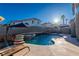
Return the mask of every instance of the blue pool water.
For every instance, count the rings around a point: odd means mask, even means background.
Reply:
[[[26,39],[26,41],[25,42],[30,44],[43,45],[50,45],[54,44],[54,41],[53,40],[58,37],[61,37],[59,35],[53,34],[41,34],[43,35],[39,35],[35,37],[34,37],[31,39]]]

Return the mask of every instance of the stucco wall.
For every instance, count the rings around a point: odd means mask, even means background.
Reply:
[[[70,34],[70,28],[68,27],[63,27],[61,28],[60,29],[60,33],[65,34]]]
[[[71,35],[72,36],[76,36],[75,25],[75,21],[74,20],[76,19],[74,19],[70,21],[70,27],[71,33],[70,31]]]
[[[76,21],[75,25],[76,23],[76,35],[79,40],[79,13],[78,13],[75,20]]]

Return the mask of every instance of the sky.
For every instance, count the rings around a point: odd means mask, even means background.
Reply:
[[[71,4],[65,3],[0,3],[0,16],[4,17],[6,19],[4,21],[0,22],[0,24],[3,24],[12,22],[12,21],[25,19],[32,18],[37,18],[41,20],[43,22],[53,22],[56,18],[60,19],[60,16],[64,14],[67,19],[70,20],[71,20],[73,16],[72,13],[72,8]]]

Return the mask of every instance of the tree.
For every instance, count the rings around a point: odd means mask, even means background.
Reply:
[[[68,22],[68,19],[66,19],[66,26]]]
[[[63,20],[63,26],[64,24],[65,15],[61,15],[61,19]]]
[[[72,3],[72,11],[74,16],[77,12],[77,8],[79,7],[79,3]]]

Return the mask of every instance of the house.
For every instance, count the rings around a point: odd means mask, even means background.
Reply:
[[[13,34],[24,33],[34,34],[37,33],[43,33],[46,29],[47,28],[41,25],[41,20],[40,20],[36,18],[28,18],[30,19],[17,20],[11,23],[11,27],[13,25],[17,25],[21,23],[22,23],[27,27],[18,28],[20,27],[14,27],[10,28],[9,33],[10,34],[11,32],[11,34],[15,33]]]
[[[17,20],[11,23],[9,27],[9,29],[8,32],[6,32],[6,26],[0,25],[0,42],[4,42],[4,43],[2,43],[0,45],[2,45],[5,44],[5,40],[7,40],[7,41],[11,41],[11,42],[14,41],[15,38],[17,34],[18,35],[18,34],[23,34],[23,33],[30,34],[31,33],[31,34],[36,34],[36,33],[43,33],[44,30],[47,30],[45,28],[41,26],[41,21],[38,19],[37,18],[29,18],[29,19],[24,19],[24,20]],[[0,46],[0,48],[4,46]],[[6,38],[6,35],[7,35],[7,38]],[[13,44],[13,43],[10,43],[10,44]],[[21,28],[20,25],[21,25]],[[16,27],[16,26],[18,26]],[[22,26],[24,26],[22,27]],[[25,25],[25,26],[24,25]],[[19,27],[18,27],[19,26]],[[7,34],[6,33],[7,33]]]
[[[76,36],[79,40],[79,3],[73,3],[72,6],[73,15],[75,23],[75,26]]]
[[[60,26],[59,27],[59,32],[63,34],[70,34],[70,29],[69,25],[62,25]]]
[[[20,33],[35,33],[35,32],[39,32],[43,30],[40,26],[41,21],[38,19],[37,18],[29,18],[29,19],[24,19],[24,20],[17,20],[11,23],[10,26],[16,25],[23,23],[22,25],[24,24],[25,26],[27,26],[27,27],[22,27],[21,29],[20,27],[9,27],[8,34],[10,36],[10,35],[14,35],[14,34],[20,34]],[[6,35],[6,26],[0,25],[0,41]],[[39,27],[38,26],[39,26]],[[27,28],[28,27],[28,28]],[[41,29],[40,29],[41,28]]]
[[[49,23],[44,23],[41,25],[47,28],[48,29],[44,32],[47,33],[51,33],[55,32],[56,28],[55,30],[53,24],[48,22]]]
[[[76,31],[75,26],[75,19],[71,19],[73,20],[70,20],[69,24],[71,33],[70,32],[71,36],[75,37],[76,36],[76,32],[75,29]]]
[[[53,24],[52,24],[48,22],[49,23],[43,23],[42,26],[49,27],[53,27]]]
[[[20,23],[24,23],[26,25],[32,26],[30,25],[35,26],[36,26],[40,25],[41,21],[40,19],[34,18],[31,18],[27,19],[17,20],[11,23],[11,25],[15,25]]]
[[[79,12],[76,16],[75,23],[76,29],[75,27],[76,32],[76,36],[79,40]]]

